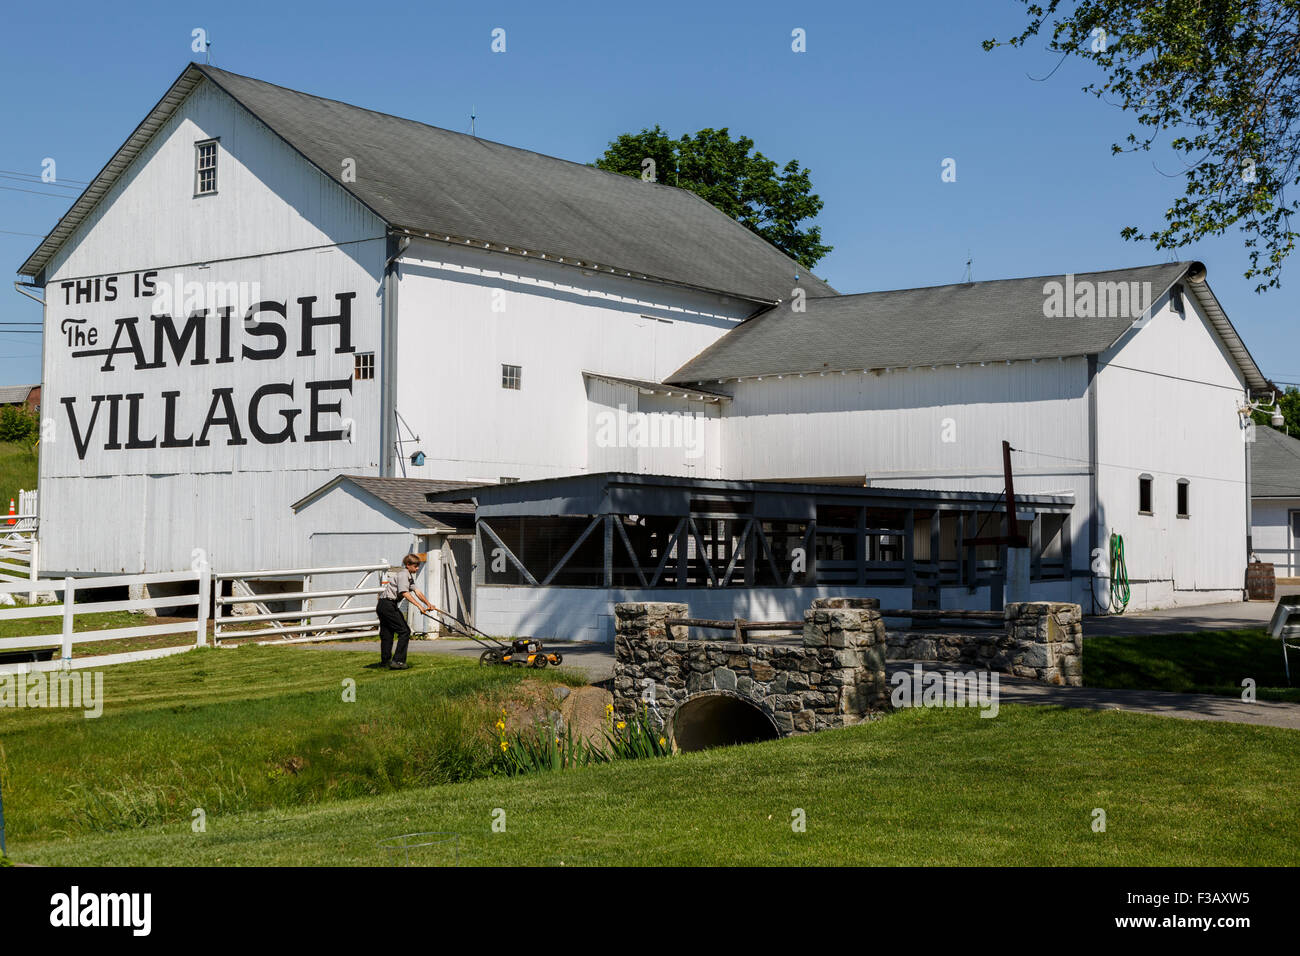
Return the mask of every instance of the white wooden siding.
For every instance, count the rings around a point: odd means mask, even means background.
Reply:
[[[409,477],[496,481],[503,475],[528,480],[588,471],[589,424],[584,371],[659,382],[753,311],[752,304],[625,278],[590,275],[562,265],[423,242],[413,244],[402,261],[399,295],[397,409],[417,435],[427,459],[423,469],[404,464]],[[522,389],[501,387],[501,364],[522,366]]]
[[[1183,317],[1162,300],[1150,321],[1136,329],[1100,359],[1098,373],[1098,476],[1102,544],[1113,531],[1124,536],[1128,574],[1133,581],[1168,582],[1166,603],[1185,602],[1176,592],[1239,590],[1244,586],[1246,531],[1245,436],[1237,410],[1245,395],[1245,383],[1191,297],[1185,296]],[[1138,514],[1139,476],[1152,475],[1153,515]],[[1176,518],[1178,479],[1189,479],[1190,518]],[[1162,589],[1154,589],[1151,601],[1161,602]]]
[[[338,314],[336,295],[351,293],[351,337],[354,350],[380,353],[380,280],[385,254],[384,227],[374,216],[221,92],[204,83],[191,95],[54,259],[47,279],[44,370],[46,435],[41,456],[43,566],[50,571],[127,572],[189,569],[198,548],[218,567],[306,566],[307,538],[296,534],[290,504],[339,473],[376,474],[379,460],[379,366],[374,381],[353,381],[353,353],[337,353],[338,330],[326,324],[313,333],[316,356],[296,356],[302,342],[299,297],[315,296],[314,315]],[[168,350],[164,367],[137,369],[131,355],[116,355],[108,372],[101,357],[73,357],[63,320],[81,320],[81,330],[96,329],[100,349],[113,343],[116,319],[135,315],[145,356],[154,356],[152,299],[134,294],[133,275],[155,269],[157,283],[232,284],[288,306],[285,320],[264,312],[261,320],[285,327],[286,352],[274,361],[243,358],[240,347],[265,348],[271,339],[246,335],[241,308],[231,318],[232,363],[216,363],[219,321],[210,313],[206,326],[207,364],[192,364],[194,342],[179,365]],[[140,436],[147,440],[163,433],[164,392],[176,390],[176,437],[198,437],[216,388],[230,387],[246,445],[229,445],[227,428],[215,425],[206,448],[105,449],[111,407],[104,402],[83,458],[75,447],[65,398],[73,399],[81,431],[88,429],[94,395],[140,393]],[[293,398],[273,397],[262,402],[260,420],[269,432],[283,427],[279,409],[303,409],[295,420],[295,441],[261,445],[249,434],[249,403],[256,388],[269,383],[293,384]],[[306,382],[348,380],[352,391],[321,392],[321,402],[342,401],[342,414],[322,413],[321,430],[353,425],[353,441],[305,442],[310,413]],[[218,194],[194,199],[194,141],[220,137]],[[114,302],[68,302],[61,282],[118,275],[118,295]],[[118,440],[125,443],[129,406],[119,406]],[[181,329],[188,311],[179,303],[171,311]]]

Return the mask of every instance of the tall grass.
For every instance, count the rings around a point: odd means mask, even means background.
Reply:
[[[252,647],[235,650],[200,650],[166,660],[117,667],[106,671],[104,716],[87,721],[80,712],[5,709],[0,714],[0,777],[10,838],[38,839],[188,822],[199,808],[210,818],[250,810],[293,807],[465,781],[493,774],[496,763],[491,723],[502,706],[519,707],[527,697],[521,684],[535,675],[508,668],[480,668],[476,662],[421,654],[408,672],[369,669],[371,654]],[[347,700],[345,681],[355,681],[354,700]]]

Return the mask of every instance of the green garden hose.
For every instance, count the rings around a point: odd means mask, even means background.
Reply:
[[[1126,564],[1123,537],[1113,532],[1110,538],[1110,581],[1111,613],[1123,613],[1129,604],[1131,593]]]

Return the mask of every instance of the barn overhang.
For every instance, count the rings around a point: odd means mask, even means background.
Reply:
[[[603,473],[461,489],[428,495],[429,501],[473,503],[476,534],[481,555],[477,584],[532,587],[687,588],[846,586],[982,586],[998,580],[1006,567],[1004,548],[969,542],[1002,532],[1002,493],[699,479],[669,476]],[[1031,544],[1031,579],[1072,578],[1071,523],[1073,495],[1017,495],[1018,529]]]

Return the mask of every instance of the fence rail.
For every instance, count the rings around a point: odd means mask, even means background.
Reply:
[[[223,640],[249,640],[259,644],[282,644],[377,636],[379,632],[372,603],[353,604],[355,600],[381,593],[383,576],[391,569],[386,562],[367,565],[263,571],[222,572],[213,576],[217,589],[214,601],[214,643],[221,647]],[[300,589],[291,591],[257,590],[257,582],[295,580],[304,581]],[[253,606],[257,613],[232,615],[228,609],[240,606]],[[354,585],[340,587],[334,578],[359,575]],[[270,609],[274,604],[293,604],[298,606],[278,611]],[[317,601],[329,601],[329,607],[312,606]],[[249,629],[248,624],[267,624],[271,626]],[[347,620],[360,615],[370,615],[367,620]],[[323,587],[313,588],[323,577],[327,583]],[[231,593],[225,594],[227,583]]]
[[[9,658],[30,654],[32,661],[9,661],[0,665],[0,674],[58,667],[90,667],[176,653],[206,644],[211,575],[206,567],[197,571],[179,573],[117,576],[110,578],[43,580],[36,581],[41,592],[51,591],[61,595],[59,603],[34,607],[24,606],[0,609],[0,621],[62,617],[62,628],[58,634],[32,634],[0,638],[0,657]],[[120,610],[138,611],[189,601],[198,602],[195,622],[157,624],[125,627],[76,630],[76,618],[88,615]],[[153,583],[197,584],[197,598],[171,596],[121,601],[77,601],[77,592],[125,583],[138,583],[142,577]],[[187,633],[194,633],[194,643],[177,647],[77,658],[73,659],[73,647],[78,644]],[[47,663],[39,661],[40,651],[47,648],[52,654],[56,647],[60,652],[59,661]],[[24,589],[26,585],[0,584],[0,592]]]

